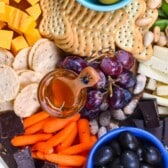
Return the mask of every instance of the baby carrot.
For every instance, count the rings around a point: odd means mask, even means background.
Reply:
[[[94,143],[96,143],[97,139],[98,138],[94,135],[91,135],[91,141]]]
[[[22,146],[31,145],[41,141],[47,140],[52,137],[52,134],[36,134],[32,135],[21,135],[14,137],[11,141],[12,145],[15,146]]]
[[[90,150],[93,145],[93,142],[89,142],[91,143],[82,143],[71,146],[65,149],[64,150],[59,152],[61,154],[71,154],[69,155],[79,154],[86,151]]]
[[[43,127],[43,131],[46,133],[51,133],[56,132],[60,130],[66,126],[68,124],[73,121],[75,121],[79,120],[80,116],[80,114],[78,113],[76,114],[75,114],[72,116],[67,118],[63,118],[65,119],[55,117],[51,118],[48,122],[45,123]]]
[[[49,114],[46,112],[43,111],[36,113],[31,116],[24,119],[23,122],[24,128],[26,128],[33,125],[38,122],[47,118],[48,116],[49,118]]]
[[[41,130],[42,130],[44,124],[49,120],[50,120],[50,117],[48,117],[45,119],[40,121],[29,127],[25,129],[25,134],[32,134],[36,133]]]
[[[54,154],[45,154],[44,156],[46,160],[51,162],[54,163],[61,165],[68,166],[81,166],[85,163],[86,159],[84,156],[76,155],[57,154],[53,153]]]
[[[75,127],[71,133],[71,135],[67,137],[64,141],[57,146],[57,150],[58,152],[61,151],[66,148],[72,145],[74,141],[77,136],[77,127]]]
[[[79,119],[77,123],[78,131],[79,139],[80,143],[90,142],[91,141],[90,130],[89,125],[89,121],[86,119],[83,118]]]

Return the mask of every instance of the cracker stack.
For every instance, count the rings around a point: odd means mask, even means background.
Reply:
[[[132,0],[132,2],[123,8],[115,11],[107,12],[97,12],[84,7],[78,3],[74,0],[41,0],[41,7],[43,12],[43,16],[39,28],[42,35],[53,40],[57,46],[65,51],[70,53],[75,54],[82,56],[92,56],[93,52],[108,48],[114,50],[116,45],[120,48],[130,52],[139,60],[144,60],[149,59],[152,55],[152,47],[145,48],[143,44],[143,36],[144,32],[148,30],[157,17],[157,10],[149,9],[146,4],[146,0]],[[136,20],[140,18],[145,18],[151,17],[152,21],[149,25],[145,25],[145,27],[140,27],[136,25]]]

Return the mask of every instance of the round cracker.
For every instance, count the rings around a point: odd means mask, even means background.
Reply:
[[[19,82],[19,78],[17,74],[10,66],[4,65],[0,65],[0,102],[3,102],[13,100],[16,96],[19,90],[20,83]]]
[[[33,83],[33,84],[28,85],[22,89],[18,95],[17,96],[14,102],[14,110],[17,116],[18,116],[22,118],[27,117],[38,111],[38,110],[40,107],[40,105],[37,97],[38,85],[37,83]]]
[[[0,102],[0,112],[9,111],[9,110],[13,110],[13,101],[7,101],[5,102]]]
[[[29,69],[28,68],[28,54],[30,50],[30,47],[26,48],[25,48],[19,51],[15,57],[14,61],[12,65],[15,70]]]
[[[7,66],[12,66],[12,64],[14,60],[14,58],[13,54],[9,51],[4,49],[0,49],[0,64],[9,65]]]
[[[39,83],[42,78],[44,75],[38,72],[37,72],[30,70],[22,70],[24,71],[19,71],[18,74],[20,83],[20,87],[21,89],[27,85],[31,84],[32,83]]]
[[[44,74],[49,72],[55,69],[56,66],[60,59],[60,49],[58,49],[54,43],[54,42],[47,40],[47,41],[42,43],[37,46],[33,53],[30,51],[32,55],[32,66],[31,68],[35,71],[39,72],[44,73]]]

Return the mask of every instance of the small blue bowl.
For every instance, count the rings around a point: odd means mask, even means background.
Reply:
[[[130,0],[119,0],[119,2],[115,2],[117,3],[107,5],[99,3],[98,0],[75,0],[78,2],[82,5],[93,10],[98,11],[105,12],[109,11],[113,11],[123,7],[129,3],[130,2],[132,1]]]
[[[94,168],[94,164],[93,160],[94,155],[100,147],[108,142],[113,139],[117,137],[121,132],[128,131],[135,135],[136,137],[141,139],[145,141],[150,143],[160,150],[161,155],[162,153],[163,168],[168,168],[168,153],[163,145],[160,140],[155,137],[155,136],[148,132],[138,128],[130,127],[122,127],[120,128],[115,129],[111,131],[110,131],[101,137],[95,144],[90,152],[87,162],[86,168]]]

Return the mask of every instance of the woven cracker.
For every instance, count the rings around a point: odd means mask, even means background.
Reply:
[[[120,27],[119,31],[117,32],[116,39],[116,44],[121,48],[127,51],[132,52],[138,48],[143,49],[143,44],[141,35],[140,31],[139,31],[137,26],[135,25],[135,21],[138,17],[142,15],[146,8],[146,3],[142,0],[135,0],[133,1],[125,7],[125,9],[128,15],[128,19],[124,25]]]
[[[114,12],[98,12],[85,8],[74,0],[49,0],[46,2],[45,0],[41,0],[41,5],[43,13],[43,17],[39,27],[41,34],[49,38],[54,39],[56,45],[65,51],[75,54],[83,56],[88,56],[92,55],[93,51],[102,50],[105,46],[106,48],[113,47],[114,49],[114,39],[118,29],[125,23],[128,17],[125,9],[121,9]],[[106,36],[106,40],[102,39]],[[72,35],[72,38],[68,37]]]

